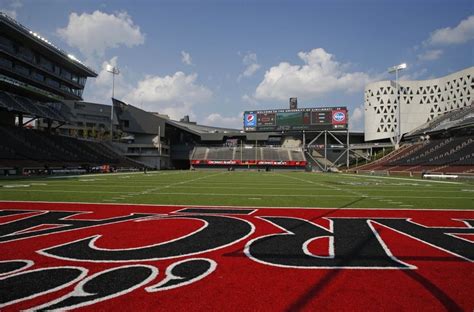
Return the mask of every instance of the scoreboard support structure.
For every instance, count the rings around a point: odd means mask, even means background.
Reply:
[[[303,145],[303,149],[310,158],[319,166],[322,171],[328,171],[328,150],[341,149],[344,151],[332,162],[337,163],[341,158],[345,156],[346,160],[346,167],[349,168],[350,146],[350,139],[349,132],[346,128],[346,130],[333,130],[311,131],[302,131]],[[318,161],[315,160],[311,154],[315,142],[322,137],[324,138],[324,145],[323,149],[324,153],[324,164],[321,165]],[[306,144],[306,136],[307,132],[317,134],[310,142]],[[338,143],[338,147],[330,146],[328,148],[328,137],[332,138]],[[337,136],[337,134],[344,134],[345,142],[340,140]]]
[[[339,150],[340,155],[331,155],[334,162],[340,164],[340,160],[345,154],[346,160],[346,166],[349,167],[350,145],[349,139],[348,114],[347,107],[340,106],[338,107],[327,107],[307,108],[283,109],[244,111],[244,132],[280,132],[283,134],[298,134],[298,136],[303,138],[303,149],[308,157],[323,171],[327,171],[334,166],[328,159],[328,150]],[[329,138],[332,144],[328,146],[328,138]],[[311,141],[307,144],[307,135]],[[324,144],[320,141],[324,138]],[[316,155],[317,160],[312,156]],[[342,133],[344,138],[340,138]]]

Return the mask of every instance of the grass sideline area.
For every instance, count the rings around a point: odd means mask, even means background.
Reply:
[[[77,176],[6,179],[0,180],[0,200],[27,201],[83,202],[99,203],[222,206],[351,208],[387,208],[410,209],[474,209],[474,184],[470,182],[459,182],[424,180],[413,178],[384,177],[342,174],[331,174],[296,172],[239,172],[217,171],[158,171],[160,172],[138,173],[102,174]]]

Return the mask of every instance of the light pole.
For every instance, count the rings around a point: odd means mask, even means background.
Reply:
[[[391,73],[395,73],[396,79],[396,83],[395,81],[397,92],[397,103],[398,101],[397,110],[397,127],[395,135],[395,149],[398,149],[401,139],[402,134],[401,133],[401,109],[400,96],[400,92],[398,80],[398,72],[408,67],[406,63],[401,63],[403,64],[398,65],[388,68],[388,72]]]
[[[115,76],[119,74],[120,72],[118,68],[109,64],[107,64],[106,68],[107,72],[111,73],[113,77],[112,86],[112,97],[111,116],[111,126],[110,130],[111,138],[111,142],[113,139],[113,115],[114,107],[113,103],[114,95],[114,91],[115,85],[114,87]]]

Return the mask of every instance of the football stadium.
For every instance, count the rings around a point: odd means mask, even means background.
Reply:
[[[242,127],[238,129],[194,122],[190,116],[175,120],[158,112],[147,111],[137,104],[113,96],[109,104],[82,101],[87,79],[95,79],[99,73],[6,14],[0,15],[0,310],[164,311],[414,311],[473,311],[474,294],[471,286],[474,274],[474,66],[429,80],[397,80],[405,63],[391,68],[397,79],[367,83],[364,93],[365,131],[351,131],[349,107],[339,105],[299,107],[298,98],[290,98],[288,107],[265,109],[248,108],[242,115]],[[111,65],[113,80],[120,71]]]

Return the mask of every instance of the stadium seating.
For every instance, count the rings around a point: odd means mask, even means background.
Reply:
[[[35,168],[48,167],[76,167],[80,166],[84,167],[97,166],[106,164],[118,167],[142,167],[143,165],[128,159],[118,154],[101,142],[88,141],[64,136],[52,135],[42,131],[2,125],[0,127],[0,136],[3,138],[0,141],[0,166],[5,167]]]
[[[0,107],[7,110],[22,113],[27,115],[55,120],[60,121],[64,121],[68,120],[67,116],[62,116],[64,115],[59,110],[55,108],[62,104],[58,102],[48,103],[34,101],[26,97],[21,96],[12,94],[4,91],[0,91]]]
[[[474,105],[470,105],[470,106],[448,112],[417,128],[413,130],[405,136],[407,138],[419,136],[429,133],[438,132],[457,127],[465,126],[474,123]]]
[[[401,148],[374,162],[354,168],[350,171],[376,171],[421,173],[426,172],[449,173],[470,173],[474,172],[474,141],[473,137],[474,121],[474,104],[464,108],[452,111],[438,117],[407,134],[404,138],[408,141]]]
[[[251,163],[265,166],[300,166],[306,164],[306,159],[302,149],[295,147],[291,148],[287,147],[271,146],[264,146],[258,147],[247,145],[249,146],[230,147],[208,147],[201,146],[195,147],[194,151],[192,152],[191,161],[195,163],[197,162],[206,163],[209,161],[219,164],[223,164],[220,162],[232,162],[232,164],[228,164],[226,165],[245,164]],[[298,165],[294,164],[298,162]]]
[[[408,172],[443,172],[445,173],[454,172],[458,173],[463,172],[470,173],[474,168],[474,141],[471,135],[465,135],[463,136],[454,136],[447,138],[430,139],[429,141],[419,142],[412,144],[405,144],[402,148],[375,162],[358,167],[356,171],[375,171]]]

